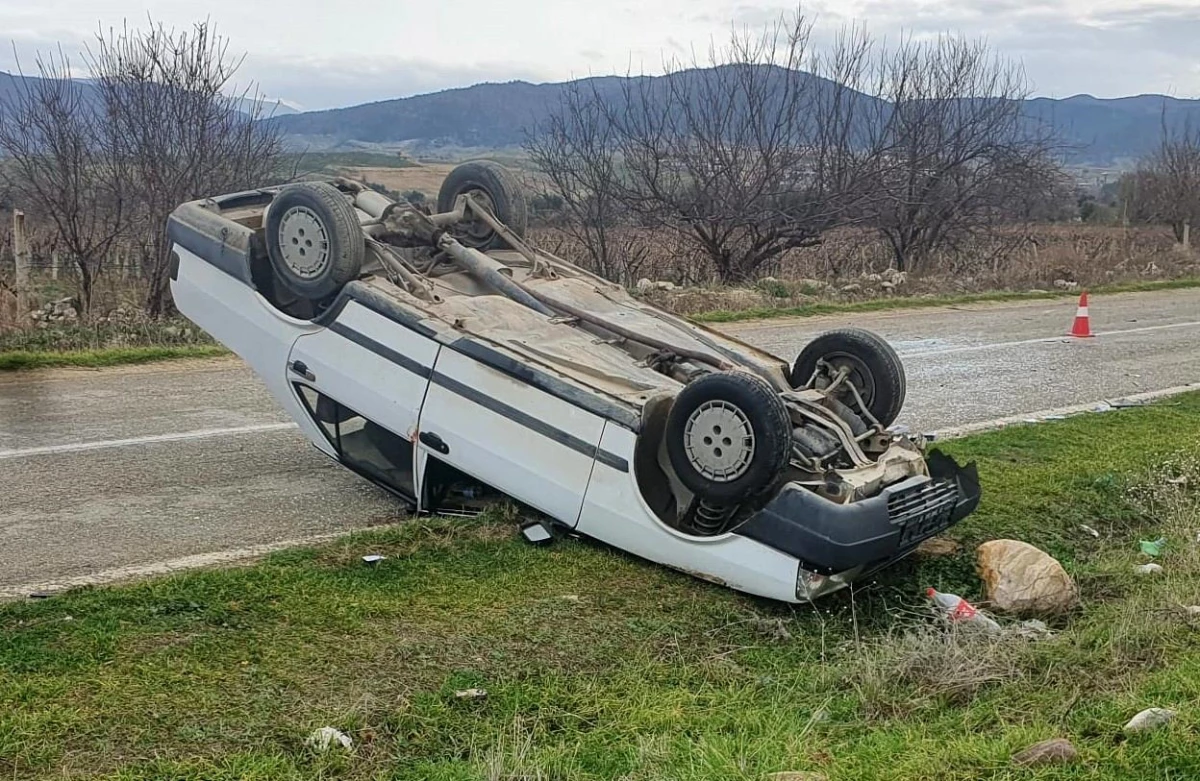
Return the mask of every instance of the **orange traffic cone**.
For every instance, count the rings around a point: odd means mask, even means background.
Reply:
[[[1090,322],[1088,308],[1088,294],[1086,290],[1082,292],[1079,302],[1076,316],[1070,334],[1073,337],[1090,337],[1094,336],[1090,329]]]

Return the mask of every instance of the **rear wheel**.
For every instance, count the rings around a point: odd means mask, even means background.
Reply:
[[[365,241],[354,209],[338,189],[325,182],[310,182],[290,186],[281,191],[269,205],[265,229],[267,249],[275,276],[284,287],[303,298],[319,300],[334,294],[346,283],[360,275],[365,253]]]
[[[528,208],[524,191],[514,175],[506,167],[491,161],[482,160],[463,163],[452,170],[443,183],[439,191],[437,203],[438,212],[444,213],[453,211],[458,195],[469,194],[518,237],[523,237],[527,228]],[[461,244],[481,250],[507,248],[507,242],[485,222],[469,216],[450,231]]]
[[[793,366],[790,378],[791,385],[798,388],[806,385],[816,377],[815,387],[820,389],[827,386],[832,377],[817,375],[820,362],[824,362],[833,372],[847,371],[846,381],[854,386],[867,409],[883,426],[890,426],[900,414],[906,395],[906,379],[901,361],[894,349],[883,339],[870,331],[848,328],[824,333],[805,346]],[[835,391],[834,395],[844,402],[851,401],[852,393]]]
[[[734,504],[759,494],[774,484],[788,462],[791,451],[791,421],[783,401],[768,384],[755,376],[738,372],[723,372],[706,375],[690,383],[679,393],[668,416],[664,435],[669,459],[681,482],[700,498],[724,505]]]

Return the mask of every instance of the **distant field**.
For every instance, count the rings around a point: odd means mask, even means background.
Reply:
[[[412,160],[399,154],[378,152],[311,152],[284,155],[282,168],[287,172],[297,171],[303,173],[310,173],[333,169],[363,166],[385,169],[399,169],[416,166]]]

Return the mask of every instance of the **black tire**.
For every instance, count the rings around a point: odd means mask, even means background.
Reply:
[[[872,332],[861,329],[847,328],[824,333],[805,346],[793,365],[790,380],[793,387],[802,387],[810,381],[817,369],[818,361],[823,359],[837,366],[845,366],[851,369],[849,379],[858,391],[870,413],[884,426],[892,425],[902,409],[906,393],[906,380],[901,360],[893,348],[884,340]],[[847,402],[848,393],[840,399]]]
[[[337,188],[325,182],[307,182],[288,186],[275,197],[268,209],[265,231],[268,253],[276,279],[291,292],[309,300],[322,300],[336,293],[343,285],[359,276],[365,255],[365,241],[353,206]]]
[[[792,447],[792,424],[783,401],[770,385],[755,376],[740,372],[722,372],[703,376],[688,384],[678,395],[669,413],[664,434],[669,459],[681,482],[701,498],[727,506],[757,496],[775,483],[789,461]],[[727,450],[740,438],[749,451]],[[722,427],[720,415],[729,415],[737,424]],[[750,444],[742,437],[727,435],[740,433],[752,436]]]
[[[458,196],[470,192],[480,198],[498,220],[518,237],[523,237],[527,229],[528,217],[528,204],[523,188],[512,173],[502,165],[491,161],[479,160],[464,163],[454,168],[445,179],[439,191],[437,202],[437,212],[445,213],[453,210]],[[479,250],[500,249],[509,246],[504,239],[480,219],[451,228],[451,233],[460,243]]]

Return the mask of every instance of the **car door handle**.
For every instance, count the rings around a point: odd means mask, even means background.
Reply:
[[[450,449],[448,445],[443,441],[441,437],[436,434],[431,432],[424,431],[419,434],[419,441],[431,449],[444,455],[449,453]]]
[[[316,377],[308,368],[304,361],[296,360],[289,365],[290,370],[294,373],[299,375],[310,381],[315,381]]]

